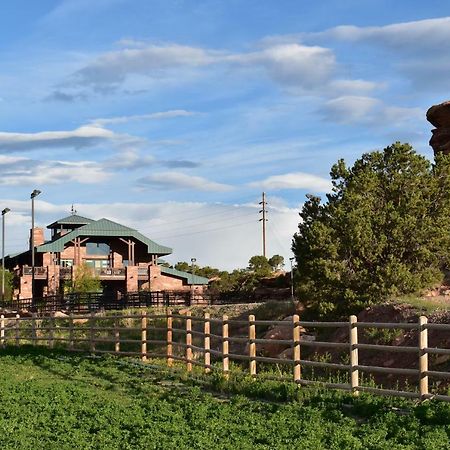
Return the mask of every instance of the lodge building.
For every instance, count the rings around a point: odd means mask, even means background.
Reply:
[[[32,274],[31,233],[33,233],[35,252],[35,279],[34,296],[38,297],[61,294],[65,283],[76,275],[78,266],[86,264],[101,281],[103,292],[118,295],[144,289],[154,291],[190,291],[200,296],[208,283],[208,279],[160,265],[159,258],[173,253],[171,248],[157,244],[136,230],[107,219],[94,220],[75,214],[53,222],[46,227],[51,230],[51,239],[45,242],[44,229],[36,227],[30,232],[30,248],[26,251],[5,257],[5,267],[14,273],[15,282],[14,297],[19,299],[32,297]]]

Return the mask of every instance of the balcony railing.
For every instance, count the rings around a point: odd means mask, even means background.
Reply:
[[[102,268],[100,269],[96,269],[95,272],[98,276],[103,277],[125,277],[126,273],[126,272],[125,268]]]
[[[45,267],[36,267],[35,265],[34,270],[34,276],[37,278],[43,278],[47,276],[47,268]],[[33,272],[32,267],[26,266],[24,266],[23,269],[23,275],[29,275],[31,276]]]
[[[148,267],[138,267],[138,276],[148,276]]]

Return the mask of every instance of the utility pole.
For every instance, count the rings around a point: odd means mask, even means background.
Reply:
[[[263,192],[262,195],[262,201],[258,204],[262,205],[262,209],[258,212],[261,214],[262,212],[262,217],[258,220],[262,222],[262,244],[263,256],[266,257],[266,223],[268,219],[266,217],[267,212],[266,207],[267,203],[266,200],[265,192]]]

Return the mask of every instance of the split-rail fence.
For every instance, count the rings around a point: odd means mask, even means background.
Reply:
[[[256,377],[264,372],[259,367],[286,367],[280,373],[298,385],[316,385],[350,391],[355,395],[361,392],[421,399],[434,399],[450,401],[449,393],[433,392],[436,380],[450,380],[450,372],[429,370],[429,355],[450,355],[450,349],[428,346],[428,334],[429,330],[450,331],[450,324],[428,323],[426,316],[421,316],[416,323],[399,323],[359,322],[353,314],[348,321],[334,322],[302,322],[297,314],[290,320],[258,320],[251,314],[247,320],[232,320],[227,317],[213,318],[207,313],[202,316],[193,316],[188,312],[184,314],[175,314],[168,310],[162,314],[150,314],[145,311],[139,313],[102,315],[96,314],[40,317],[35,314],[26,317],[17,314],[10,317],[0,316],[0,346],[4,348],[10,345],[19,346],[23,344],[57,346],[68,350],[138,357],[144,361],[153,358],[171,367],[178,361],[185,365],[186,370],[191,372],[194,366],[200,366],[205,372],[220,371],[227,378],[233,368],[231,362],[240,361],[249,375]],[[364,329],[394,329],[417,333],[417,345],[403,346],[358,343],[358,334]],[[359,362],[359,350],[367,351],[400,352],[413,354],[416,364],[403,368],[363,365]],[[415,390],[401,390],[376,387],[365,382],[368,376],[379,373],[403,376],[416,381],[409,386]],[[303,330],[321,328],[348,329],[348,342],[311,341],[300,338]],[[347,354],[346,363],[329,362],[304,358],[303,354],[306,347],[336,349]],[[336,371],[346,374],[346,382],[319,381],[305,377],[306,370],[319,370]],[[257,327],[286,327],[289,339],[266,339],[257,337]],[[279,344],[291,350],[284,358],[262,356],[257,347],[266,344]]]

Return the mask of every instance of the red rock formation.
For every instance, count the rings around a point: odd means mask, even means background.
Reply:
[[[446,154],[450,154],[450,101],[447,101],[440,104],[432,106],[427,112],[427,120],[437,128],[432,130],[432,137],[429,143],[434,150],[435,156],[438,152],[442,152]]]

